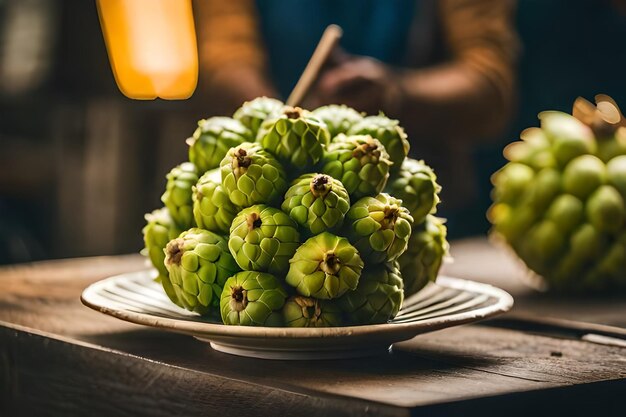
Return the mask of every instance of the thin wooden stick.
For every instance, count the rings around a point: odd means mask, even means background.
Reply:
[[[342,36],[343,32],[339,26],[335,25],[329,25],[325,30],[317,46],[301,76],[287,100],[286,104],[290,106],[296,106],[304,99],[310,88],[318,76],[320,70],[335,46]]]

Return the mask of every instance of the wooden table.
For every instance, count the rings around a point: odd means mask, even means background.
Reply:
[[[81,305],[78,297],[85,286],[109,275],[145,268],[144,260],[137,255],[63,260],[0,268],[0,416],[76,415],[145,416],[242,416],[445,415],[583,415],[619,415],[626,405],[626,348],[618,346],[626,337],[626,301],[623,296],[596,298],[558,298],[535,293],[520,283],[521,267],[504,251],[494,248],[482,238],[453,242],[454,263],[445,266],[446,274],[493,283],[511,292],[517,300],[513,311],[502,319],[430,333],[396,345],[391,355],[365,359],[292,362],[251,359],[221,354],[191,337],[153,330],[104,316]],[[611,344],[592,343],[579,338],[589,334],[606,338]]]

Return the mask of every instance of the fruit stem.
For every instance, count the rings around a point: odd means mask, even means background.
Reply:
[[[248,216],[246,220],[249,232],[250,231],[254,230],[253,229],[261,227],[262,223],[262,221],[259,214],[255,212],[254,212],[249,215]]]
[[[301,117],[302,117],[302,109],[299,107],[286,107],[283,112],[289,119],[297,119]]]
[[[318,301],[310,298],[298,296],[294,300],[301,309],[304,318],[309,319],[313,322],[317,322],[321,316],[321,309]]]
[[[178,238],[169,242],[166,247],[167,256],[166,257],[166,261],[169,265],[173,264],[180,265],[182,256],[184,252],[183,248],[184,244],[184,239]]]
[[[359,159],[367,155],[371,156],[373,159],[377,160],[380,156],[380,150],[375,142],[370,138],[368,138],[365,143],[360,144],[353,150],[352,156]]]
[[[323,197],[330,192],[332,183],[330,178],[326,175],[322,174],[318,174],[311,180],[310,187],[312,194],[316,197]]]
[[[324,254],[323,260],[320,264],[320,268],[323,272],[327,274],[334,275],[340,270],[341,266],[341,262],[334,252],[328,252]]]
[[[319,301],[316,300],[313,306],[309,306],[304,309],[303,310],[304,316],[313,322],[315,322],[319,321],[321,314],[321,310],[319,306]]]
[[[381,225],[383,229],[388,229],[393,228],[398,217],[399,213],[399,209],[397,205],[393,205],[389,206],[384,206],[384,216],[383,221]]]
[[[232,167],[235,171],[239,168],[248,168],[251,164],[252,160],[245,149],[239,148],[241,149],[236,150],[233,158]]]
[[[245,309],[247,305],[248,301],[247,296],[247,291],[240,286],[231,288],[231,293],[230,308],[235,311],[239,312]]]

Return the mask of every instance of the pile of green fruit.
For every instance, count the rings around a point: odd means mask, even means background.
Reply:
[[[551,287],[558,290],[575,291],[626,289],[626,122],[615,102],[607,96],[596,96],[596,106],[580,97],[575,103],[573,115],[554,111],[544,112],[539,115],[542,127],[526,129],[521,135],[522,140],[506,146],[504,153],[509,162],[492,177],[494,203],[487,214],[497,235],[504,239],[531,270],[543,277]]]
[[[244,103],[232,118],[216,117],[200,121],[192,137],[188,139],[190,160],[170,170],[162,200],[164,207],[146,215],[147,224],[143,229],[146,254],[158,272],[158,278],[170,300],[179,306],[203,315],[220,316],[224,324],[233,325],[306,327],[385,323],[397,314],[406,296],[413,294],[435,279],[447,250],[446,230],[441,219],[434,216],[440,189],[433,172],[424,162],[407,158],[409,142],[398,122],[380,115],[365,117],[347,106],[330,105],[311,112],[284,105],[278,100],[263,97]]]

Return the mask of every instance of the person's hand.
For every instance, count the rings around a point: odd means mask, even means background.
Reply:
[[[310,96],[311,101],[316,106],[327,104],[345,104],[359,111],[375,114],[381,111],[392,114],[396,113],[401,103],[401,91],[398,81],[398,74],[392,69],[378,60],[368,57],[344,55],[330,65],[322,72],[315,87]]]

